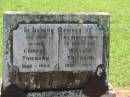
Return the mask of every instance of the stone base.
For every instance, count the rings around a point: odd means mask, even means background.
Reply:
[[[82,90],[71,90],[69,91],[51,91],[47,92],[33,93],[29,93],[28,92],[27,97],[89,97],[84,95]],[[109,83],[109,91],[105,92],[107,93],[101,96],[102,97],[116,97],[116,92],[115,91]]]
[[[44,92],[32,92],[27,94],[27,97],[89,97],[84,95],[82,90],[70,90],[68,91],[50,91],[46,92],[48,91]],[[109,83],[109,91],[105,92],[107,93],[101,96],[102,97],[116,97],[116,92]],[[1,94],[0,96],[1,97]]]
[[[68,91],[53,91],[39,92],[32,92],[27,94],[27,97],[89,97],[84,95],[82,90],[70,90]],[[102,97],[116,97],[116,92],[115,91],[109,83],[109,91],[105,92],[107,93],[101,96]],[[1,94],[0,96],[1,97]]]
[[[74,90],[70,91],[58,92],[56,92],[52,91],[54,92],[48,92],[34,93],[28,93],[27,97],[87,97],[89,96],[84,96],[86,95],[82,94],[82,90]],[[114,90],[108,90],[110,91],[106,92],[107,93],[101,96],[102,97],[116,97],[116,94]]]
[[[27,97],[88,97],[86,96],[83,94],[82,95],[82,90],[73,90],[71,91],[58,92],[54,91],[56,92],[52,91],[54,92],[48,92],[34,93],[29,93],[28,92]],[[102,97],[116,97],[116,94],[114,90],[112,89],[110,89],[110,90],[106,92],[107,93],[101,96]],[[1,97],[1,94],[0,96]]]
[[[48,92],[34,93],[29,93],[28,92],[27,97],[87,97],[89,96],[84,96],[86,95],[82,94],[82,92],[78,90],[79,91],[75,90],[77,91],[73,91],[59,92]],[[114,90],[110,90],[105,94],[100,97],[116,97],[116,94]],[[1,97],[1,94],[0,96]]]
[[[31,93],[29,93],[28,92],[27,97],[82,97],[82,90],[70,90],[68,91],[50,91],[46,92],[34,93],[35,92]]]

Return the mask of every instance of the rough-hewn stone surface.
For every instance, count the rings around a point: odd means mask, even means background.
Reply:
[[[98,94],[102,95],[108,89],[107,84],[108,71],[109,57],[109,15],[105,13],[72,13],[61,14],[53,13],[36,14],[16,13],[6,13],[4,16],[4,57],[3,88],[6,89],[11,83],[15,83],[15,84],[26,92],[51,91],[53,92],[46,94],[45,92],[43,97],[51,97],[49,95],[54,95],[58,94],[53,91],[59,92],[57,91],[68,91],[72,90],[75,92],[65,92],[65,95],[72,95],[70,96],[64,96],[67,97],[82,97],[82,91],[87,90],[87,93],[84,94],[90,96],[92,90],[94,91],[96,96]],[[100,89],[96,90],[95,89],[97,82],[99,86],[102,87],[101,92],[99,93]],[[33,53],[26,53],[29,48],[34,49]],[[45,28],[45,26],[49,29],[45,31],[41,30],[41,27]],[[61,32],[60,26],[63,30]],[[97,81],[93,81],[94,78]],[[36,55],[37,59],[35,57]],[[54,96],[52,97],[58,97]],[[61,96],[59,97],[65,97]]]

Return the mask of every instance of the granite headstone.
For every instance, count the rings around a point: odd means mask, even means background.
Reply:
[[[108,80],[109,48],[109,32],[110,18],[109,14],[105,13],[33,13],[11,12],[6,12],[4,16],[4,50],[3,81],[2,92],[4,95],[6,90],[7,92],[8,87],[15,85],[21,89],[25,93],[27,97],[84,97],[82,96],[97,97],[103,95],[108,89]],[[8,94],[8,92],[5,93]]]

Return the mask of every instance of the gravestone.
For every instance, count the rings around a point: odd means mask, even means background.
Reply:
[[[96,97],[100,96],[104,94],[108,91],[108,84],[109,50],[109,27],[110,18],[109,14],[105,13],[31,13],[11,12],[7,12],[4,16],[4,62],[2,94],[4,95],[3,97],[7,95],[12,95],[8,92],[11,90],[22,91],[26,97],[86,97]]]

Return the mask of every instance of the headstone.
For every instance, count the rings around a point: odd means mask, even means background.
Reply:
[[[13,89],[8,87],[15,85],[21,89],[25,93],[27,97],[81,97],[85,96],[96,97],[103,95],[108,89],[108,81],[107,83],[108,75],[109,51],[109,27],[110,18],[109,14],[105,13],[60,13],[29,13],[7,12],[4,16],[4,54],[3,87],[3,95],[7,89]]]

